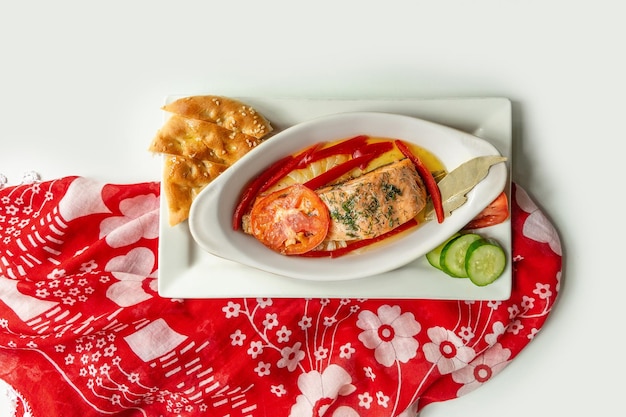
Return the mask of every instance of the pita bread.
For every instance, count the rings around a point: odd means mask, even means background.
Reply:
[[[192,201],[198,195],[200,191],[226,169],[227,165],[176,155],[167,155],[164,162],[163,181],[165,195],[167,199],[169,212],[169,223],[172,227],[180,223],[188,218]]]
[[[188,118],[212,122],[229,130],[242,133],[259,139],[267,135],[273,130],[271,125],[267,119],[260,114],[253,108],[237,100],[228,97],[211,95],[206,95],[202,96],[195,96],[185,97],[177,100],[164,106],[163,110]]]
[[[250,150],[259,144],[272,129],[270,123],[252,108],[238,101],[226,97],[216,96],[194,96],[180,99],[162,108],[172,114],[155,136],[149,147],[150,152],[165,154],[163,178],[163,187],[169,210],[169,225],[175,226],[188,218],[190,208],[193,200],[203,188]]]
[[[231,165],[261,142],[257,138],[241,133],[231,131],[214,123],[173,115],[159,131],[153,140],[149,148],[152,152],[183,156],[222,164]]]

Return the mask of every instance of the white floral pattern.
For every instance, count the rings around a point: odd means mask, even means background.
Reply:
[[[375,315],[370,311],[362,311],[356,324],[362,331],[357,338],[368,348],[375,350],[375,357],[378,362],[387,367],[392,366],[395,361],[399,361],[405,363],[416,356],[419,343],[414,337],[420,332],[421,326],[410,312],[402,313],[399,306],[390,306],[386,305],[380,307]]]
[[[290,416],[298,417],[303,416],[321,416],[325,414],[327,408],[336,400],[339,395],[345,396],[350,394],[356,390],[355,386],[351,384],[352,380],[350,374],[339,366],[334,364],[329,366],[321,373],[316,370],[301,374],[298,378],[297,385],[301,393],[296,399],[296,403],[291,407]]]
[[[430,362],[436,364],[439,371],[442,375],[451,373],[466,366],[475,356],[475,352],[473,348],[464,345],[464,341],[451,331],[442,327],[432,327],[426,331],[431,341],[423,346],[425,358]]]
[[[468,393],[494,378],[540,330],[559,294],[561,277],[558,237],[545,225],[537,229],[536,221],[546,221],[522,189],[515,192],[523,207],[512,206],[516,248],[512,260],[517,282],[512,298],[507,301],[322,299],[283,299],[261,298],[199,300],[161,299],[156,292],[158,226],[158,183],[125,186],[102,185],[79,177],[0,189],[0,262],[0,380],[19,369],[20,393],[41,379],[42,369],[56,369],[45,376],[53,383],[67,388],[68,402],[40,405],[48,396],[22,396],[24,404],[51,407],[51,415],[125,414],[137,410],[146,415],[277,415],[342,417],[365,416],[414,416],[430,402],[450,399]],[[220,279],[213,271],[207,271],[207,279]]]
[[[456,371],[451,375],[454,381],[463,385],[457,392],[458,396],[466,394],[476,389],[488,381],[500,372],[506,366],[511,355],[511,351],[498,343],[488,349],[481,355],[477,357],[467,366]]]
[[[536,204],[531,200],[526,191],[517,186],[516,195],[516,199],[521,209],[530,214],[524,225],[522,233],[530,239],[540,242],[548,243],[552,251],[559,256],[563,254],[557,231],[544,215],[538,208]]]
[[[114,248],[126,246],[135,243],[141,238],[154,239],[158,237],[158,217],[159,199],[154,195],[142,195],[121,201],[119,207],[122,216],[117,216],[109,217],[100,223],[100,235],[105,238],[108,244]]]

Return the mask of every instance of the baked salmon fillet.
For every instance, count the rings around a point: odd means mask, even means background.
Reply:
[[[424,185],[413,164],[408,158],[385,165],[359,177],[337,184],[319,189],[315,191],[330,210],[331,222],[326,241],[347,241],[373,238],[383,234],[397,227],[413,218],[425,207],[427,196]]]

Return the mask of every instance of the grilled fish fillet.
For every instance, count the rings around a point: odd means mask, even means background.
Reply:
[[[331,217],[331,223],[326,240],[346,241],[373,238],[385,233],[399,226],[417,215],[425,207],[427,197],[424,185],[413,164],[410,160],[405,159],[380,167],[366,174],[348,181],[316,190],[321,199],[328,206]]]

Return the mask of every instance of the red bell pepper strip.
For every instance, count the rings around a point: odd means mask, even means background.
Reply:
[[[362,146],[366,145],[368,137],[365,135],[360,135],[331,146],[324,148],[320,149],[313,154],[310,162],[314,162],[331,156],[343,154],[351,154],[362,147]]]
[[[388,141],[384,142],[380,142],[369,144],[362,148],[357,150],[353,154],[353,159],[363,155],[371,155],[373,159],[393,149],[393,144]],[[365,169],[367,165],[366,164],[361,166],[361,169]]]
[[[253,180],[249,184],[244,190],[241,196],[238,204],[235,209],[233,217],[233,225],[232,223],[233,230],[239,230],[243,216],[248,210],[248,209],[258,194],[262,186],[284,166],[290,162],[294,158],[292,154],[286,157],[281,159],[273,164]]]
[[[250,183],[243,192],[238,205],[236,206],[233,217],[233,230],[239,230],[243,216],[249,209],[258,194],[266,190],[277,182],[294,169],[301,164],[308,164],[310,156],[315,150],[319,148],[322,144],[315,144],[296,156],[290,155],[281,159],[270,166]]]
[[[321,187],[338,178],[348,172],[364,163],[365,163],[372,159],[369,154],[349,160],[330,169],[304,183],[305,186],[314,190]]]
[[[355,158],[364,155],[373,154],[376,156],[382,155],[385,152],[389,151],[393,148],[393,144],[389,141],[384,141],[380,142],[376,142],[368,144],[360,148],[355,150],[351,155]]]
[[[416,168],[418,173],[423,180],[427,190],[431,197],[438,222],[443,223],[445,216],[443,208],[441,194],[438,186],[431,172],[422,162],[417,155],[413,154],[406,144],[400,140],[395,140],[395,143],[399,150],[408,158],[412,161]]]
[[[307,187],[314,190],[323,186],[333,181],[357,167],[364,169],[367,167],[368,163],[377,157],[390,150],[394,146],[389,142],[382,142],[368,145],[359,150],[359,155],[343,163],[336,166],[304,183]]]
[[[328,251],[322,250],[317,251],[313,250],[302,254],[299,256],[308,257],[313,257],[318,258],[322,257],[337,258],[345,255],[356,250],[373,244],[379,242],[392,236],[398,234],[418,225],[418,222],[413,218],[396,228],[376,237],[357,241],[349,244],[345,247]]]
[[[306,149],[299,154],[290,159],[261,186],[259,192],[262,192],[268,189],[296,168],[302,168],[310,163],[310,157],[314,152],[317,149],[323,144],[321,142]]]

